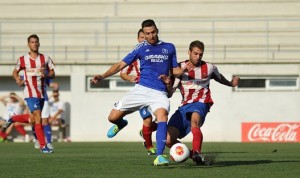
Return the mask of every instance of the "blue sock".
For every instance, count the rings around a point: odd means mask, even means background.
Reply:
[[[51,141],[52,137],[52,134],[51,127],[48,123],[47,125],[43,125],[44,133],[46,137],[47,143],[52,143],[52,139]]]
[[[38,141],[37,137],[34,126],[32,126],[32,133],[36,141],[37,139]]]
[[[167,122],[158,122],[157,125],[156,139],[157,145],[157,155],[162,155],[164,151],[167,137]]]
[[[118,126],[119,130],[120,129],[124,128],[127,124],[127,122],[125,122],[123,118],[118,120],[114,123]]]

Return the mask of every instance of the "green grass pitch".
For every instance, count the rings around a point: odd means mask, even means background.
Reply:
[[[140,178],[144,177],[155,178],[179,177],[183,178],[188,177],[222,177],[226,178],[235,177],[264,177],[262,178],[271,177],[273,178],[278,177],[300,177],[300,143],[203,143],[203,154],[209,156],[217,156],[214,164],[210,166],[197,166],[190,159],[183,163],[177,164],[173,162],[168,166],[158,167],[152,165],[156,156],[148,156],[141,142],[103,142],[85,143],[79,142],[77,143],[54,143],[55,149],[55,153],[51,154],[41,154],[38,150],[34,149],[32,143],[0,143],[0,177],[4,178],[13,177],[31,177],[35,178],[54,177],[79,177],[106,177],[111,178],[116,177],[120,178],[127,177],[133,178],[134,177]],[[165,149],[165,153],[169,154],[169,149]],[[186,143],[190,147],[192,143]]]

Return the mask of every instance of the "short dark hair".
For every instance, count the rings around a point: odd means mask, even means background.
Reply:
[[[144,31],[141,29],[140,28],[137,34],[137,38],[139,38],[139,34]]]
[[[36,40],[39,41],[39,37],[35,34],[30,35],[27,39],[28,44],[30,40],[32,38],[38,39]]]
[[[196,47],[200,49],[201,49],[202,52],[204,52],[205,47],[203,42],[199,41],[200,40],[196,40],[192,42],[191,41],[189,48],[189,49],[191,52],[193,48]]]
[[[9,95],[9,96],[13,95],[11,96],[16,96],[16,93],[15,92],[11,92]]]
[[[142,25],[142,30],[144,27],[148,27],[155,26],[156,30],[157,28],[157,27],[154,21],[155,20],[149,19],[147,20],[145,20],[143,21],[141,27]]]

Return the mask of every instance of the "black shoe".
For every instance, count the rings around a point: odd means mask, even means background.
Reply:
[[[11,118],[6,122],[5,127],[8,128],[13,122],[13,120]]]
[[[203,156],[197,151],[196,150],[193,154],[192,159],[195,163],[196,162],[197,165],[204,165],[204,156]]]

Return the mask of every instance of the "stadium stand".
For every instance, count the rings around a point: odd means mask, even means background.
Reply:
[[[286,89],[271,90],[267,88],[249,93],[241,91],[235,93],[231,90],[213,93],[215,98],[221,98],[214,108],[221,107],[220,111],[216,115],[212,115],[217,122],[212,121],[212,125],[217,128],[208,132],[208,141],[240,141],[240,120],[251,122],[262,119],[278,121],[282,118],[294,121],[298,113],[299,78],[300,48],[300,0],[152,0],[88,0],[84,1],[74,0],[16,0],[12,1],[0,1],[0,62],[1,68],[0,93],[19,89],[11,78],[11,70],[18,57],[28,50],[26,46],[26,38],[33,33],[38,34],[41,40],[41,52],[49,55],[54,59],[57,66],[57,78],[62,85],[62,96],[72,104],[70,128],[71,137],[76,141],[93,141],[106,140],[104,132],[110,127],[109,122],[103,122],[107,116],[111,103],[102,101],[115,100],[127,90],[114,90],[118,77],[106,80],[114,84],[110,90],[94,90],[89,87],[89,77],[102,72],[112,63],[118,61],[132,49],[136,43],[136,33],[142,21],[151,18],[155,20],[160,30],[159,36],[162,40],[174,43],[177,49],[178,60],[187,59],[187,48],[190,42],[197,39],[206,43],[205,60],[218,64],[226,76],[238,75],[254,77],[266,77],[266,82],[270,76],[292,78],[296,78],[296,85]],[[286,112],[270,104],[274,102],[274,98],[281,98],[282,103],[292,103]],[[230,98],[224,98],[224,92],[228,92],[232,103],[239,103],[233,111],[231,107],[231,101],[227,103]],[[132,138],[136,136],[133,140],[138,141],[139,137],[136,133],[129,133],[133,135],[124,137],[120,136],[120,139]],[[215,130],[226,130],[226,133],[221,131],[215,138]],[[87,118],[85,112],[78,112],[79,110],[90,111]],[[229,128],[221,128],[229,122],[231,123]],[[171,105],[178,106],[178,100]],[[81,122],[86,118],[90,122]],[[130,122],[141,122],[137,119]],[[238,99],[243,98],[243,103]]]
[[[217,0],[213,1],[201,0],[191,0],[187,1],[179,0],[156,1],[118,0],[113,1],[103,0],[91,0],[83,2],[75,0],[46,0],[41,2],[36,0],[32,1],[20,0],[16,1],[0,1],[1,16],[0,21],[1,60],[12,61],[26,49],[24,38],[33,33],[39,34],[43,43],[41,50],[55,57],[56,61],[90,61],[113,62],[120,59],[135,43],[135,33],[140,26],[140,22],[146,18],[155,18],[161,31],[161,38],[166,41],[172,41],[177,47],[179,57],[186,57],[186,47],[193,39],[199,39],[206,42],[208,58],[216,60],[269,60],[278,59],[293,60],[298,59],[298,51],[300,32],[300,19],[298,9],[300,2],[293,0],[286,1],[278,0],[274,1],[270,0],[259,1],[253,0],[244,1],[244,0],[235,1]],[[27,10],[30,8],[35,10]]]

